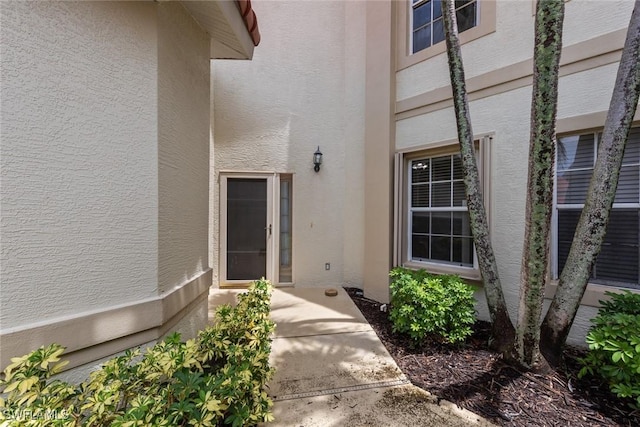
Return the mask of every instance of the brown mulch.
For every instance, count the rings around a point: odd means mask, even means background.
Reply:
[[[640,426],[640,410],[633,410],[621,399],[610,393],[607,387],[592,377],[576,378],[580,367],[577,358],[583,355],[583,350],[570,348],[565,351],[565,363],[563,367],[544,375],[523,372],[505,363],[499,355],[488,350],[489,326],[486,322],[478,322],[475,326],[473,335],[465,344],[453,345],[434,340],[428,340],[416,347],[409,337],[392,332],[392,326],[387,313],[380,310],[380,303],[364,298],[360,289],[346,288],[348,293],[375,331],[400,368],[414,385],[482,416],[496,424],[509,427],[542,426]]]

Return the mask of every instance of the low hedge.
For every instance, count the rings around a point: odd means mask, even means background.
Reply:
[[[389,316],[392,323],[394,332],[406,333],[414,342],[419,343],[428,336],[437,336],[451,343],[462,342],[473,333],[471,327],[476,320],[474,288],[464,283],[459,276],[451,275],[435,275],[422,270],[416,271],[401,267],[396,267],[390,273],[391,308]]]
[[[273,420],[271,412],[272,402],[263,388],[273,374],[269,359],[274,323],[269,319],[271,286],[267,280],[253,282],[247,293],[239,294],[237,306],[223,305],[217,308],[213,325],[200,332],[197,338],[184,342],[175,333],[142,354],[139,348],[112,359],[90,375],[88,380],[78,385],[51,378],[67,363],[59,360],[65,348],[56,344],[41,348],[25,356],[13,358],[0,381],[0,426],[102,426],[109,425],[118,427],[141,426],[245,426]]]
[[[588,355],[581,360],[583,366],[579,373],[580,378],[586,374],[599,376],[608,383],[610,390],[620,398],[627,399],[633,408],[640,409],[640,294],[626,291],[622,293],[604,292],[611,299],[607,301],[600,301],[601,307],[596,317],[591,321],[593,325],[586,338],[589,348]]]

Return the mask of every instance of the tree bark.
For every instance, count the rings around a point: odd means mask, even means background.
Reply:
[[[630,22],[600,146],[584,208],[580,217],[566,263],[559,278],[558,288],[541,327],[541,350],[546,359],[552,364],[556,364],[560,361],[562,349],[575,317],[606,232],[611,207],[614,201],[625,147],[632,121],[635,114],[640,92],[640,2],[636,1]]]
[[[535,26],[533,85],[526,210],[524,244],[520,280],[520,292],[518,322],[516,327],[515,358],[518,363],[528,369],[535,369],[544,364],[540,357],[539,345],[540,341],[540,323],[544,298],[545,283],[549,268],[549,256],[550,228],[553,203],[553,188],[555,153],[555,130],[558,92],[559,64],[562,47],[562,28],[564,16],[564,0],[559,0],[537,1]]]
[[[492,325],[492,336],[491,347],[504,353],[511,351],[514,335],[514,328],[509,316],[501,285],[496,261],[491,242],[485,207],[484,205],[475,153],[474,142],[468,103],[463,65],[455,14],[455,4],[453,0],[447,0],[443,5],[443,13],[447,51],[450,75],[462,163],[467,204],[470,219],[470,223],[480,270],[482,277]]]

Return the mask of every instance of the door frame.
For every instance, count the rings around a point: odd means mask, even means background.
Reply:
[[[245,286],[251,282],[251,280],[227,280],[227,185],[228,179],[266,179],[267,183],[267,227],[271,226],[271,230],[265,230],[266,238],[266,279],[274,283],[278,283],[276,263],[277,259],[278,248],[279,224],[276,220],[274,201],[278,199],[278,193],[279,187],[276,173],[252,172],[226,172],[220,172],[219,185],[219,254],[218,258],[219,262],[219,283],[220,287],[238,287]]]

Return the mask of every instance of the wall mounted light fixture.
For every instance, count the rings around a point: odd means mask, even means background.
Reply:
[[[322,157],[323,155],[318,146],[318,147],[314,154],[313,155],[313,160],[314,168],[315,172],[319,172],[320,168],[321,163],[322,165]]]

